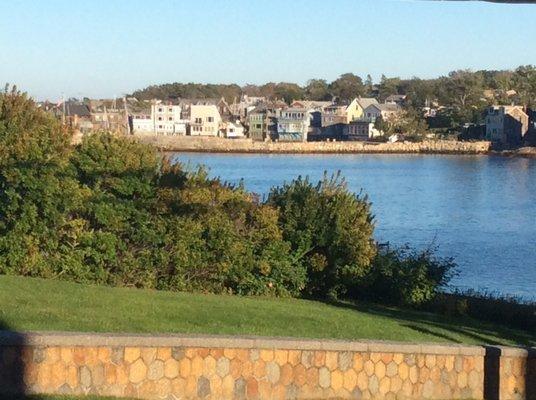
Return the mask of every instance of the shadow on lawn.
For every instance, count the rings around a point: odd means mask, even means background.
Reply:
[[[504,341],[490,339],[488,335],[498,336],[515,343],[529,347],[536,345],[536,333],[513,331],[505,327],[489,328],[489,324],[481,323],[473,319],[455,320],[444,316],[408,310],[393,309],[388,307],[364,303],[359,305],[350,303],[336,302],[328,302],[331,305],[400,321],[401,325],[421,333],[434,336],[440,339],[460,344],[460,340],[448,332],[454,332],[472,339],[485,346],[486,351],[484,359],[484,399],[489,400],[500,400],[500,362],[501,350],[500,346],[509,344]],[[525,400],[536,400],[536,348],[528,348],[529,354],[525,369]]]
[[[508,345],[507,341],[526,346],[532,346],[536,345],[536,335],[526,332],[509,330],[507,327],[496,326],[490,329],[490,324],[467,318],[452,319],[447,316],[405,309],[396,309],[368,303],[356,304],[344,302],[330,302],[329,304],[335,306],[349,309],[369,314],[397,320],[399,321],[401,325],[420,333],[434,336],[442,340],[457,343],[462,343],[458,337],[448,333],[456,333],[470,338],[476,342],[481,344],[494,345]],[[489,336],[498,336],[504,338],[504,341],[489,338]]]

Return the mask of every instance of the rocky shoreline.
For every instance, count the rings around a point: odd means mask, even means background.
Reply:
[[[417,143],[411,142],[382,143],[364,142],[310,142],[300,143],[262,142],[256,142],[249,139],[228,139],[201,137],[150,135],[139,135],[134,137],[141,142],[154,145],[162,151],[185,152],[243,153],[290,154],[410,154],[463,154],[474,155],[491,153],[491,144],[485,141],[471,142],[463,142],[444,140],[430,140]]]
[[[536,147],[523,147],[518,149],[512,150],[492,151],[492,153],[504,156],[526,157],[529,158],[536,158]]]

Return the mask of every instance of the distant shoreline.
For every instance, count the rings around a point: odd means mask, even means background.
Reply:
[[[249,139],[229,139],[202,137],[150,135],[137,135],[132,137],[144,143],[153,145],[163,151],[170,152],[226,153],[253,154],[452,154],[481,155],[492,154],[490,143],[485,141],[473,142],[463,142],[443,140],[425,141],[416,143],[410,142],[381,143],[367,142],[303,142],[293,143],[271,142],[256,142]]]

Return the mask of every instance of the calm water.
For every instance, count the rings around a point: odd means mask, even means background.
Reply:
[[[179,153],[174,155],[181,161],[193,165],[201,163],[209,167],[212,175],[234,183],[243,179],[247,189],[265,195],[273,187],[300,175],[319,180],[324,171],[332,172],[341,171],[353,191],[365,190],[373,204],[373,211],[376,217],[376,238],[381,241],[425,247],[433,243],[439,246],[440,255],[455,257],[461,273],[451,284],[456,287],[496,291],[536,300],[536,159],[483,156],[383,155],[244,155]]]

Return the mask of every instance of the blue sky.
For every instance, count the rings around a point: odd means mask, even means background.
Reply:
[[[376,81],[382,75],[408,77],[434,77],[459,68],[494,69],[512,68],[522,64],[536,64],[536,5],[508,5],[479,2],[399,0],[181,0],[94,0],[85,2],[68,0],[13,0],[0,2],[0,82],[14,83],[38,99],[58,99],[63,92],[68,96],[106,97],[123,94],[148,85],[167,82],[260,83],[271,81],[290,81],[302,83],[313,77],[332,80],[342,73],[352,72],[365,77],[369,72]]]

